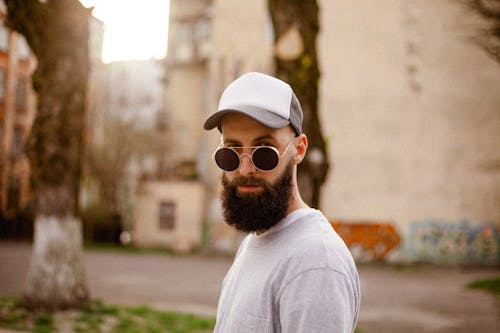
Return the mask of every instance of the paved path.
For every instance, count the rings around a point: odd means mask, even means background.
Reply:
[[[500,304],[494,297],[486,293],[465,289],[465,285],[476,278],[500,276],[500,269],[471,269],[425,266],[398,268],[392,266],[372,265],[359,265],[362,287],[362,304],[359,326],[365,333],[390,332],[437,332],[441,333],[454,332],[500,332]],[[169,309],[211,316],[215,313],[221,282],[231,262],[231,258],[217,258],[197,256],[177,257],[173,256],[145,254],[120,254],[107,252],[87,251],[84,256],[92,297],[102,299],[110,303],[137,305],[147,304],[158,309]],[[19,295],[22,290],[22,283],[27,271],[30,253],[30,246],[24,243],[0,242],[0,295]]]

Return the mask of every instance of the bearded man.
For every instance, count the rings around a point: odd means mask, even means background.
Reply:
[[[306,135],[302,133],[303,113],[299,102],[290,85],[276,78],[260,73],[252,72],[243,75],[230,84],[221,95],[217,111],[206,120],[204,127],[207,131],[217,127],[222,134],[220,143],[213,156],[216,163],[222,170],[222,198],[223,214],[227,223],[239,230],[249,233],[240,245],[233,263],[224,280],[218,306],[215,332],[233,333],[242,332],[354,332],[359,312],[360,300],[359,276],[349,250],[320,211],[309,207],[302,199],[297,184],[297,165],[304,159],[308,144]]]

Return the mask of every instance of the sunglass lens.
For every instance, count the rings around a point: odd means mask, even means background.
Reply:
[[[252,159],[254,164],[257,168],[261,170],[268,171],[272,170],[278,165],[279,161],[279,157],[275,150],[271,148],[267,147],[259,147],[253,152]]]
[[[219,148],[216,152],[214,157],[217,164],[220,168],[226,171],[232,171],[236,170],[239,166],[239,157],[236,152],[231,149],[223,147],[224,148]]]

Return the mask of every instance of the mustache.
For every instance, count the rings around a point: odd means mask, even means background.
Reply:
[[[239,176],[230,182],[226,179],[225,178],[226,183],[232,187],[243,186],[261,186],[268,187],[269,184],[268,184],[265,180],[254,177],[247,177]]]

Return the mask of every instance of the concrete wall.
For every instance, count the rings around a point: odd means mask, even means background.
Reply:
[[[133,234],[132,238],[134,243],[139,246],[162,247],[167,247],[182,252],[188,251],[200,246],[201,242],[203,217],[202,213],[204,205],[204,192],[203,187],[200,183],[194,182],[175,182],[145,181],[140,184],[137,192]],[[161,202],[171,202],[175,203],[174,214],[174,228],[170,230],[166,230],[160,229],[159,221],[160,213],[160,206]]]
[[[498,146],[500,139],[500,67],[469,39],[478,23],[470,12],[458,2],[444,0],[434,1],[357,0],[353,1],[321,1],[323,31],[319,41],[322,71],[320,106],[323,126],[328,139],[333,168],[323,192],[322,208],[328,217],[359,219],[388,219],[395,222],[404,236],[413,223],[436,219],[453,223],[465,220],[500,222],[500,150]]]

